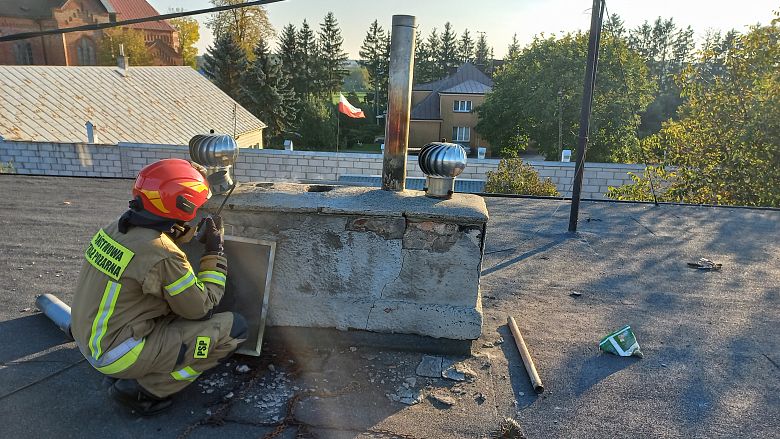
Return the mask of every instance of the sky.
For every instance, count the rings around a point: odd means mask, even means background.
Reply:
[[[588,29],[592,0],[482,0],[478,2],[458,0],[388,0],[379,2],[360,0],[286,0],[265,6],[272,24],[278,32],[288,23],[299,25],[305,19],[316,29],[327,11],[332,11],[341,26],[345,50],[352,59],[357,59],[359,49],[370,23],[376,18],[386,30],[390,27],[392,14],[416,15],[418,26],[425,37],[434,28],[441,29],[448,20],[459,35],[467,27],[474,38],[480,32],[485,32],[489,44],[493,47],[496,59],[503,57],[514,33],[523,46],[540,33],[550,34]],[[768,24],[773,16],[772,11],[780,9],[780,0],[743,0],[739,2],[720,0],[607,0],[607,13],[620,15],[629,29],[658,17],[671,18],[679,25],[692,27],[699,38],[707,30],[744,30],[747,25],[759,23]],[[173,8],[191,10],[211,7],[209,0],[147,0],[162,14]],[[201,25],[201,39],[197,46],[201,55],[214,40],[206,25],[207,15],[196,16]]]

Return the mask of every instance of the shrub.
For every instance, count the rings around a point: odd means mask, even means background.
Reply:
[[[487,172],[487,180],[485,186],[485,192],[492,193],[544,196],[558,196],[560,195],[554,183],[548,178],[542,180],[539,176],[537,171],[531,166],[525,163],[519,158],[501,159],[497,171],[491,171]]]

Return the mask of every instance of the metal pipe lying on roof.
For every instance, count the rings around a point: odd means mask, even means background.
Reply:
[[[532,385],[536,393],[540,394],[544,392],[544,387],[535,367],[533,360],[531,357],[523,338],[513,317],[509,316],[507,321],[514,338],[515,342],[523,361],[526,370],[529,376]]]
[[[410,120],[416,29],[416,17],[406,15],[394,15],[392,21],[389,74],[388,99],[388,107],[386,127],[386,141],[385,145],[382,178],[382,189],[389,191],[403,191],[405,187],[407,156]]]
[[[60,329],[70,338],[72,339],[71,328],[71,308],[55,296],[47,293],[36,297],[36,306]]]

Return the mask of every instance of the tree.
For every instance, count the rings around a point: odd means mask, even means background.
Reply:
[[[258,39],[269,40],[275,37],[276,33],[271,24],[266,11],[262,6],[257,5],[233,9],[216,13],[209,21],[207,25],[212,29],[215,40],[228,35],[232,37],[245,53],[246,59],[253,60],[253,48]],[[223,6],[241,4],[246,0],[210,0],[214,6]]]
[[[125,54],[133,65],[144,66],[153,65],[154,59],[152,55],[148,50],[145,41],[143,32],[138,30],[127,28],[111,28],[103,31],[103,35],[98,45],[97,56],[98,65],[117,65],[116,57],[119,55],[119,46],[123,45]]]
[[[385,108],[387,101],[387,93],[389,77],[388,60],[386,59],[385,46],[386,33],[382,27],[378,25],[378,21],[374,20],[370,26],[359,52],[361,58],[359,63],[367,70],[370,88],[373,95],[374,112],[375,114],[381,109]]]
[[[314,94],[319,94],[319,88],[317,83],[318,71],[319,67],[317,43],[314,33],[311,29],[305,18],[297,35],[297,49],[296,64],[298,68],[292,79],[294,89],[299,98],[304,99],[308,99]]]
[[[340,90],[343,79],[348,73],[343,67],[348,58],[347,53],[342,50],[343,38],[337,20],[332,12],[328,12],[320,26],[320,31],[318,34],[318,40],[321,68],[321,77],[319,78],[325,92],[332,95]]]
[[[204,57],[204,73],[211,81],[232,98],[240,103],[246,102],[242,87],[242,77],[247,69],[247,60],[246,55],[236,40],[230,34],[225,34],[214,41],[214,45],[208,49]]]
[[[478,69],[487,75],[492,76],[493,56],[493,49],[487,45],[486,36],[484,32],[481,32],[476,44],[476,49],[474,62]]]
[[[780,207],[780,102],[780,71],[776,68],[780,56],[780,22],[774,20],[770,26],[753,26],[746,35],[734,35],[731,47],[722,55],[723,70],[714,76],[707,63],[714,55],[708,51],[703,52],[697,65],[687,67],[677,78],[683,94],[688,97],[679,110],[679,119],[665,122],[660,132],[648,138],[642,143],[644,155],[659,165],[648,168],[644,175],[635,175],[633,184],[610,190],[609,197],[620,199],[649,199],[649,178],[653,179],[661,200],[701,203]]]
[[[196,60],[198,51],[195,45],[199,39],[199,23],[194,18],[188,17],[181,17],[169,20],[169,24],[175,28],[178,33],[182,56],[184,65],[188,65],[196,69],[197,60]]]
[[[414,71],[414,75],[413,79],[416,84],[424,83],[428,81],[425,71],[428,60],[430,57],[430,53],[427,42],[423,39],[421,31],[418,29],[416,32],[416,37]]]
[[[423,47],[417,52],[415,62],[415,83],[428,83],[442,78],[441,74],[441,70],[437,61],[440,48],[440,39],[436,28],[433,28],[427,39],[416,47]]]
[[[587,34],[580,32],[559,37],[538,37],[515,59],[510,61],[495,75],[493,88],[483,104],[476,109],[480,118],[476,130],[493,145],[495,152],[506,156],[512,152],[526,148],[529,143],[551,160],[559,157],[558,140],[558,91],[562,91],[563,144],[572,150],[576,144],[588,40]],[[601,53],[593,105],[588,157],[592,161],[621,161],[630,151],[639,148],[636,132],[639,121],[638,112],[643,110],[653,97],[654,85],[647,77],[647,68],[639,55],[628,48],[625,41],[607,34],[602,34]]]
[[[290,86],[295,87],[296,78],[299,73],[298,44],[297,32],[294,25],[288,23],[282,30],[279,39],[276,53],[284,76],[288,79]]]
[[[679,89],[673,80],[691,61],[694,48],[693,30],[689,27],[685,29],[678,29],[672,19],[663,19],[659,16],[651,26],[646,20],[641,26],[629,32],[628,42],[631,48],[639,53],[645,61],[649,69],[649,73],[657,85],[658,92],[654,100],[642,115],[642,122],[640,126],[640,136],[644,137],[660,130],[662,122],[675,117],[679,106],[684,101]],[[622,37],[624,32],[622,21],[614,14],[608,21],[605,31],[611,32],[615,37]]]
[[[725,59],[730,51],[734,49],[736,40],[739,33],[732,29],[722,36],[719,31],[715,32],[710,31],[705,34],[704,40],[702,46],[698,69],[702,72],[701,80],[705,81],[711,81],[718,77],[723,76],[726,71],[725,66]]]
[[[511,41],[507,49],[507,54],[505,58],[505,62],[513,62],[520,54],[521,49],[520,48],[519,43],[517,39],[517,35],[516,32],[513,36]]]
[[[548,178],[542,180],[539,176],[538,172],[531,166],[525,163],[519,158],[510,158],[500,160],[498,167],[495,171],[488,171],[486,175],[485,192],[490,193],[516,194],[521,195],[548,196],[558,196],[560,195],[554,183]]]
[[[461,36],[458,47],[458,58],[460,63],[473,62],[474,58],[474,49],[475,51],[474,41],[471,37],[468,29],[465,29]]]
[[[268,47],[264,40],[260,39],[254,49],[254,59],[242,79],[243,93],[246,99],[248,109],[268,126],[264,131],[267,144],[270,137],[278,136],[293,127],[296,117],[296,109],[298,102],[290,85],[287,76],[282,70],[279,64],[271,60]]]
[[[459,66],[458,57],[458,46],[456,36],[456,34],[452,28],[450,22],[446,22],[441,37],[441,41],[438,53],[436,57],[437,72],[437,79],[443,78],[450,74],[453,70]]]
[[[606,20],[603,24],[602,29],[603,33],[608,33],[614,36],[614,37],[623,39],[626,35],[626,32],[624,20],[617,14],[611,14]]]
[[[298,126],[297,132],[300,136],[302,146],[316,150],[331,150],[336,136],[336,120],[333,115],[332,104],[321,100],[316,100],[310,99],[303,103]]]

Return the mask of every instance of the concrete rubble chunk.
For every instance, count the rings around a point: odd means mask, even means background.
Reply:
[[[438,356],[434,356],[424,355],[421,361],[418,365],[416,369],[416,374],[420,376],[426,377],[439,378],[442,376],[442,370],[443,358]]]
[[[435,392],[428,395],[428,398],[435,402],[445,406],[448,408],[456,404],[456,400],[449,396]]]
[[[473,379],[476,375],[473,371],[464,365],[456,363],[457,362],[443,358],[441,377],[456,381],[464,381]]]
[[[414,405],[419,403],[423,401],[423,396],[422,391],[418,389],[408,388],[400,386],[394,394],[388,394],[387,397],[392,401],[398,402],[402,403],[406,405]]]

